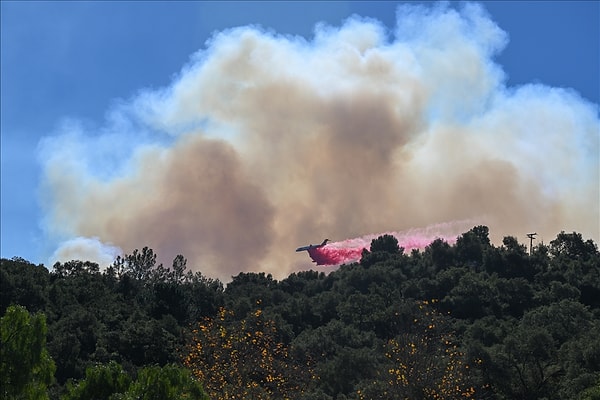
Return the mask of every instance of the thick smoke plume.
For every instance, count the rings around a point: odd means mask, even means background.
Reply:
[[[399,8],[393,33],[373,19],[351,18],[340,27],[317,25],[312,39],[277,35],[252,26],[217,32],[183,69],[171,85],[159,90],[144,90],[110,110],[106,122],[99,128],[68,120],[39,146],[45,175],[42,187],[46,234],[55,241],[94,237],[128,252],[149,245],[166,264],[179,253],[187,257],[190,266],[210,276],[226,280],[241,271],[266,271],[280,277],[311,264],[289,249],[325,237],[359,237],[366,232],[402,231],[445,221],[470,220],[489,226],[493,240],[535,231],[548,242],[561,230],[574,231],[599,241],[599,122],[597,108],[573,91],[535,84],[506,88],[504,72],[493,59],[508,43],[507,36],[479,5],[468,4],[458,11],[441,4],[427,9],[413,5]]]

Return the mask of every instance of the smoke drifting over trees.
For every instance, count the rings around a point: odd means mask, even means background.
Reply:
[[[70,120],[40,144],[45,179],[42,187],[46,234],[54,240],[66,240],[56,253],[56,257],[89,259],[73,241],[76,237],[93,238],[127,252],[146,244],[168,259],[182,252],[207,275],[226,279],[240,271],[263,270],[281,277],[308,264],[292,251],[295,246],[327,236],[340,240],[376,232],[395,231],[466,219],[489,225],[497,235],[534,230],[547,237],[560,230],[575,231],[599,240],[599,123],[596,107],[572,91],[535,85],[506,88],[503,70],[493,59],[508,43],[507,34],[492,21],[480,5],[466,5],[459,11],[440,5],[429,8],[406,6],[398,9],[397,25],[392,32],[375,20],[352,17],[340,27],[317,25],[313,39],[283,36],[254,27],[242,27],[216,33],[191,59],[168,88],[143,90],[109,110],[105,124],[98,128]]]

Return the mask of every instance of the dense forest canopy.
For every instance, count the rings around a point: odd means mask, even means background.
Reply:
[[[294,273],[279,281],[264,273],[239,273],[227,284],[189,270],[184,256],[177,256],[169,267],[157,263],[156,253],[147,247],[116,259],[111,267],[102,272],[96,263],[77,260],[55,264],[52,270],[20,258],[0,260],[0,312],[2,316],[1,398],[101,399],[133,398],[290,399],[600,399],[600,255],[596,244],[577,233],[560,232],[549,244],[536,244],[529,255],[528,248],[509,235],[498,247],[490,242],[488,227],[477,226],[461,235],[454,245],[438,239],[424,249],[406,253],[393,236],[380,236],[363,251],[361,261],[328,273],[313,270]]]

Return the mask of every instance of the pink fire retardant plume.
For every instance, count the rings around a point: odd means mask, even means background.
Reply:
[[[307,250],[313,261],[318,265],[336,265],[353,262],[358,260],[361,258],[361,254],[364,247],[354,248],[335,248],[328,246],[317,248],[312,248]]]
[[[405,252],[409,252],[414,249],[422,249],[437,239],[441,239],[450,244],[454,244],[456,242],[459,232],[463,232],[459,226],[464,227],[466,221],[459,221],[433,225],[423,228],[413,229],[401,232],[388,232],[368,235],[361,237],[337,242],[333,242],[322,247],[311,248],[307,250],[313,261],[318,265],[324,265],[331,266],[350,263],[358,261],[361,257],[363,249],[369,249],[372,240],[383,235],[391,235],[397,238],[400,247],[404,248]]]

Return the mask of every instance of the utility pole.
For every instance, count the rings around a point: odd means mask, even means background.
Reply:
[[[533,240],[537,234],[538,233],[531,233],[527,234],[527,236],[530,240],[530,248],[529,254],[531,257],[532,253],[532,244]]]

